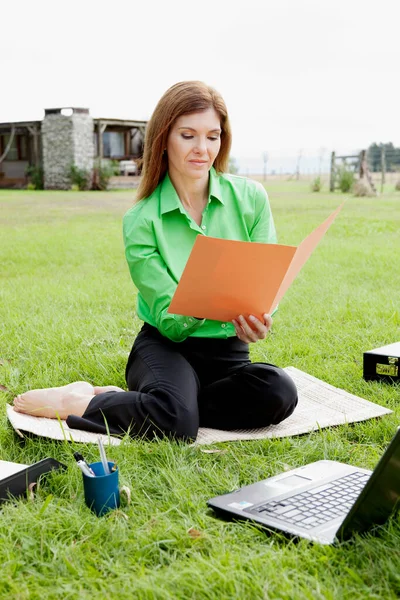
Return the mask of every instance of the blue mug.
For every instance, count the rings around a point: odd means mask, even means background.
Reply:
[[[105,474],[102,462],[96,462],[89,465],[95,474],[95,477],[89,477],[83,473],[83,480],[85,500],[87,506],[98,516],[102,516],[111,510],[119,508],[120,504],[119,479],[119,472],[117,467],[113,472],[114,462],[108,462],[110,474]]]

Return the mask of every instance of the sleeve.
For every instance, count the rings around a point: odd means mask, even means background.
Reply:
[[[250,238],[252,242],[267,243],[277,243],[277,237],[273,218],[267,193],[265,189],[258,181],[255,185],[254,202],[254,220],[253,225],[250,231]]]
[[[254,223],[250,233],[250,238],[252,242],[267,243],[277,243],[277,236],[273,218],[267,193],[264,187],[260,183],[256,183],[255,196],[254,195],[255,216]],[[275,314],[278,309],[278,306],[272,311],[271,316],[275,315]]]
[[[147,305],[158,330],[163,335],[176,342],[182,341],[202,325],[205,321],[190,317],[171,314],[167,311],[178,283],[173,278],[159,252],[151,222],[147,222],[143,219],[129,212],[123,219],[123,236],[125,248],[125,253],[132,279],[144,301]]]

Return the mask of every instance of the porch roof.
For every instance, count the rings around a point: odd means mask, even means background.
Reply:
[[[32,129],[36,130],[41,128],[41,121],[19,121],[17,122],[10,122],[0,123],[0,133],[7,133],[11,132],[11,131],[14,126],[16,134],[26,133],[26,130]]]
[[[123,129],[138,128],[146,128],[148,121],[144,120],[131,120],[121,119],[99,118],[94,118],[93,120],[96,126],[100,125],[103,126]]]

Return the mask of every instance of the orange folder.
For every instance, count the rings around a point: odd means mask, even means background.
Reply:
[[[342,208],[343,203],[297,247],[277,244],[268,244],[227,240],[198,235],[168,310],[169,313],[198,317],[221,321],[230,321],[241,314],[245,316],[254,315],[262,319],[264,313],[271,314],[278,304],[303,266]]]

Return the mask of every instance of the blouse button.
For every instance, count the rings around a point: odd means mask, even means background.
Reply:
[[[185,323],[182,325],[186,328],[187,327],[187,323]]]
[[[225,323],[222,323],[221,326],[223,328],[227,327],[226,326]]]
[[[202,225],[201,228],[202,230],[206,230],[206,226],[204,225]]]

